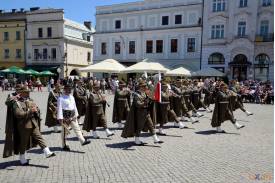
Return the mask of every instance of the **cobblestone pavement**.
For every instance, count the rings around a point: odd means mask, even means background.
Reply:
[[[65,182],[157,182],[178,182],[183,183],[187,182],[202,183],[218,183],[273,182],[273,113],[274,115],[273,106],[267,105],[245,104],[246,108],[255,113],[253,116],[247,117],[242,111],[237,111],[235,114],[239,122],[247,127],[237,131],[230,122],[225,122],[222,127],[229,133],[225,134],[214,134],[210,124],[211,114],[207,114],[201,118],[201,122],[196,124],[186,123],[191,129],[180,129],[172,127],[173,123],[168,123],[166,131],[168,136],[159,138],[166,142],[160,146],[153,144],[152,138],[145,135],[143,140],[149,144],[143,147],[138,147],[133,145],[133,139],[124,139],[120,137],[122,131],[115,128],[116,126],[111,123],[112,109],[108,108],[107,115],[109,127],[115,131],[115,136],[106,139],[103,131],[98,132],[102,138],[97,140],[91,139],[92,143],[86,146],[81,146],[72,132],[68,142],[72,150],[71,152],[62,152],[60,149],[60,134],[51,133],[51,130],[44,126],[44,121],[42,127],[43,136],[52,150],[56,152],[57,156],[53,158],[46,159],[39,148],[32,149],[28,153],[31,165],[27,167],[20,166],[18,160],[18,156],[3,159],[1,153],[0,164],[0,183],[13,182],[54,182],[58,183]],[[6,113],[6,109],[4,102],[7,96],[8,92],[0,93],[0,151],[2,154],[4,142],[4,133]],[[46,109],[47,92],[39,93],[35,92],[30,95],[37,103],[42,111],[44,120]],[[90,133],[84,132],[85,137],[90,138]],[[108,96],[111,105],[112,107],[112,96]]]

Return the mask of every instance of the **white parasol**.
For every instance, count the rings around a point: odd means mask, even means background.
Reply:
[[[88,66],[84,68],[78,69],[82,72],[102,73],[119,73],[126,68],[120,63],[117,61],[113,59],[107,59],[98,63]]]

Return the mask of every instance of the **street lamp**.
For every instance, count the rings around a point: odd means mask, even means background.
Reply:
[[[59,80],[60,78],[61,68],[59,66],[57,69],[58,77]]]

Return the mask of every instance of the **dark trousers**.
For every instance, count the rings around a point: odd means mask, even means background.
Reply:
[[[43,138],[40,131],[38,127],[33,127],[35,128],[23,129],[19,129],[20,141],[20,154],[24,154],[28,147],[30,139],[31,136],[32,138],[41,148],[42,149],[46,148],[47,146],[44,139]]]

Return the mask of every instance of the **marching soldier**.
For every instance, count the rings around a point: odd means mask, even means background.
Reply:
[[[213,111],[211,110],[205,105],[203,100],[201,96],[202,92],[202,87],[197,84],[199,84],[197,80],[194,80],[193,85],[192,92],[191,97],[192,95],[192,103],[193,103],[196,110],[197,110],[202,107],[205,109],[206,109],[207,112],[210,113]]]
[[[29,90],[24,86],[20,86],[22,87],[17,86],[16,93],[9,96],[6,102],[7,108],[6,134],[3,158],[5,158],[13,155],[14,154],[19,154],[19,158],[21,165],[30,165],[26,157],[26,151],[31,148],[39,145],[45,154],[46,158],[49,158],[55,156],[55,153],[51,152],[41,134],[40,129],[40,121],[41,121],[39,108],[36,105],[29,97]]]
[[[246,113],[247,116],[253,115],[253,113],[252,113],[245,109],[245,108],[242,101],[241,97],[238,93],[238,88],[235,80],[233,80],[232,82],[231,80],[232,86],[230,88],[231,95],[230,98],[230,108],[232,111],[232,112],[238,109],[239,109],[245,113]]]
[[[185,81],[184,79],[183,84],[181,88],[184,94],[183,93],[185,101],[185,102],[188,109],[188,111],[192,111],[194,115],[194,116],[198,117],[202,117],[204,115],[200,113],[199,113],[194,106],[192,102],[191,93],[192,93],[191,84],[192,83],[189,83],[186,79]]]
[[[173,95],[173,104],[174,110],[178,117],[183,118],[180,120],[184,121],[184,116],[188,117],[191,121],[193,123],[199,122],[198,121],[198,120],[191,116],[193,115],[189,114],[191,113],[191,110],[187,107],[187,103],[190,101],[185,98],[189,99],[189,96],[186,97],[186,94],[182,87],[182,82],[181,80],[177,80],[175,86],[173,86],[171,92],[172,92],[176,95]]]
[[[173,94],[175,96],[176,94],[169,91],[167,83],[163,82],[162,81],[161,92],[161,101],[162,102],[158,103],[157,118],[158,116],[157,121],[160,125],[159,130],[159,135],[166,135],[163,131],[163,127],[169,120],[175,121],[175,123],[177,123],[180,129],[187,128],[177,117],[176,113],[174,111],[170,106],[170,98]]]
[[[62,92],[62,86],[60,84],[56,84],[54,89],[50,91],[47,104],[47,111],[46,116],[45,125],[49,127],[53,127],[55,133],[59,133],[60,132],[58,128],[60,125],[57,119],[57,101],[60,96],[61,96]]]
[[[91,132],[89,131],[92,130],[92,137],[96,139],[98,139],[100,138],[97,133],[96,130],[97,127],[103,127],[105,130],[107,138],[114,135],[114,133],[110,131],[107,127],[107,123],[105,115],[105,110],[107,102],[106,101],[105,96],[102,95],[100,91],[100,86],[99,82],[95,82],[93,86],[94,87],[92,93],[91,91],[90,96],[88,100],[85,118],[84,121],[83,130],[86,130],[87,132]]]
[[[128,115],[130,110],[130,94],[131,96],[130,90],[126,88],[126,83],[122,81],[119,82],[119,87],[115,92],[114,102],[113,111],[113,117],[112,119],[113,123],[118,123],[118,127],[121,128],[122,128],[122,121],[126,121]]]
[[[74,88],[73,95],[75,99],[77,108],[79,114],[77,118],[78,120],[83,116],[84,116],[86,111],[87,97],[86,89],[84,88],[82,84],[83,84],[81,80],[79,79],[74,79],[75,84]]]
[[[63,95],[58,98],[57,107],[57,118],[62,127],[61,134],[62,147],[64,151],[70,151],[69,147],[66,143],[66,136],[70,133],[69,128],[71,127],[78,138],[82,146],[89,144],[91,142],[84,138],[81,130],[78,123],[77,118],[79,115],[76,105],[74,97],[71,95],[72,89],[71,85],[67,84],[66,84],[64,88],[64,90]]]
[[[230,120],[232,124],[237,128],[235,129],[240,129],[244,127],[244,125],[240,125],[234,118],[232,111],[230,109],[229,103],[230,93],[228,92],[228,88],[226,84],[222,83],[220,86],[219,90],[216,95],[216,101],[212,118],[212,122],[211,123],[212,127],[215,127],[218,133],[225,133],[225,131],[221,129],[221,125],[224,121],[229,120]]]
[[[157,136],[155,131],[153,122],[150,115],[149,106],[149,98],[145,91],[146,91],[147,84],[142,80],[141,80],[139,84],[139,89],[138,91],[134,93],[133,103],[131,107],[130,112],[127,119],[121,136],[125,138],[131,137],[135,137],[135,144],[138,145],[142,145],[146,144],[142,142],[139,138],[141,131],[145,131],[146,133],[149,129],[151,135],[153,136],[154,143],[158,143],[160,144],[164,142],[160,140],[159,140],[158,136]]]

